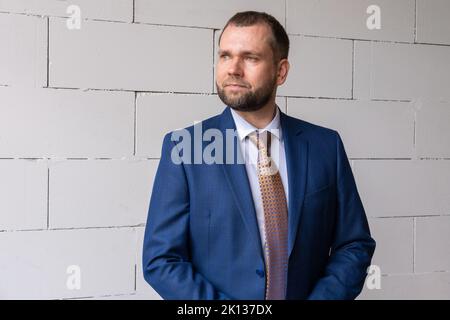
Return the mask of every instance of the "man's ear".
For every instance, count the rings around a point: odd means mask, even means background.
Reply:
[[[285,83],[289,71],[290,65],[289,61],[286,59],[282,59],[278,62],[277,79],[277,85],[279,86]]]

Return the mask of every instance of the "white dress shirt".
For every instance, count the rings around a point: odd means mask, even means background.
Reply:
[[[278,106],[276,106],[276,114],[272,121],[264,128],[259,130],[244,119],[237,112],[230,108],[236,127],[242,154],[244,156],[246,169],[255,207],[263,252],[265,244],[264,219],[264,214],[260,188],[257,171],[257,163],[258,151],[256,145],[250,141],[248,135],[255,131],[263,132],[268,130],[272,135],[270,153],[272,159],[279,170],[287,201],[288,197],[288,183],[286,163],[284,143],[280,123],[280,112]]]

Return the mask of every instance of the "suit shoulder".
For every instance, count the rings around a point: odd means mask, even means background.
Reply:
[[[219,120],[219,116],[220,118],[221,114],[218,114],[211,117],[207,118],[203,120],[198,123],[193,123],[192,125],[181,128],[178,128],[168,132],[166,132],[165,137],[169,136],[173,133],[179,131],[186,131],[190,133],[191,134],[193,134],[194,130],[194,125],[199,124],[200,122],[202,130],[202,131],[213,128],[218,128]]]
[[[336,135],[338,135],[337,131],[331,128],[325,127],[311,122],[290,116],[288,116],[296,125],[297,126],[301,128],[303,133],[302,134],[307,136],[312,139],[318,139],[316,138],[325,139],[336,139]]]

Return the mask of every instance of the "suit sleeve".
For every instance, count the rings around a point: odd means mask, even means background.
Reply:
[[[355,299],[362,290],[369,265],[374,252],[376,243],[371,236],[365,212],[360,198],[357,189],[353,174],[345,151],[343,143],[338,133],[336,131],[337,155],[337,205],[334,230],[334,234],[330,257],[323,276],[317,283],[311,293],[308,299]]]
[[[188,300],[207,299],[231,299],[223,293],[216,290],[206,278],[196,271],[190,260],[189,239],[189,192],[184,165],[174,163],[171,158],[172,149],[177,146],[171,141],[171,132],[164,136],[161,157],[154,181],[150,202],[146,227],[143,246],[143,272],[145,280],[158,292],[163,299],[184,299]]]

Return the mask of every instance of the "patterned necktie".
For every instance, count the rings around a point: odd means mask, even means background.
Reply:
[[[266,265],[266,300],[276,300],[285,299],[287,280],[288,258],[288,245],[287,241],[288,233],[288,214],[286,198],[280,174],[274,162],[270,157],[270,148],[271,134],[266,131],[260,135],[256,130],[249,135],[250,140],[258,147],[258,160],[257,164],[260,189],[264,214],[265,235],[266,239],[265,245]],[[267,142],[267,144],[263,142],[265,137]]]

